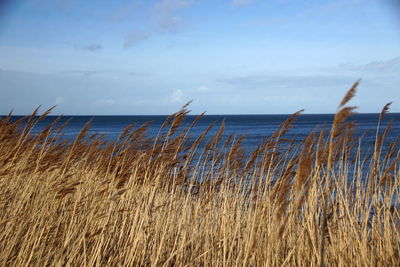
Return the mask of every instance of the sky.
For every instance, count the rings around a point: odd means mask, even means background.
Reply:
[[[194,115],[205,111],[209,114],[289,114],[304,108],[306,113],[334,113],[342,97],[355,81],[362,79],[356,98],[350,103],[359,107],[358,112],[379,112],[386,103],[393,101],[391,112],[400,112],[400,1],[392,0],[112,0],[1,0],[0,8],[0,114],[29,114],[40,104],[45,109],[57,104],[54,114],[77,115],[143,115],[168,114],[178,111],[187,101],[194,100],[190,107]]]

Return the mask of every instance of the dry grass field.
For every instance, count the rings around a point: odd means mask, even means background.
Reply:
[[[34,115],[12,123],[9,116],[0,119],[0,266],[400,266],[400,226],[397,194],[400,188],[399,152],[397,143],[390,144],[387,149],[381,149],[389,128],[377,130],[374,152],[367,155],[361,151],[358,138],[354,137],[354,124],[346,120],[355,109],[346,105],[356,92],[357,82],[348,92],[338,107],[332,127],[325,130],[317,129],[300,142],[285,139],[285,135],[300,112],[289,117],[273,135],[249,155],[245,154],[241,145],[243,137],[233,136],[227,140],[222,140],[223,124],[215,135],[207,134],[210,128],[193,142],[189,141],[191,127],[179,127],[188,112],[187,105],[166,120],[159,135],[155,137],[146,136],[146,125],[127,127],[116,141],[107,141],[99,135],[88,136],[89,125],[85,126],[75,140],[68,142],[60,137],[64,128],[55,122],[39,134],[32,135],[31,130],[50,110],[41,116]],[[383,109],[380,117],[384,116],[390,104]]]

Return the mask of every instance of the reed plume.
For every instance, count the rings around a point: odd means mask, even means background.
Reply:
[[[301,139],[291,139],[288,135],[301,111],[290,116],[272,135],[267,137],[252,151],[245,151],[243,144],[244,136],[226,135],[224,121],[220,125],[212,124],[196,137],[190,132],[202,118],[204,113],[187,125],[189,103],[167,118],[156,136],[148,135],[149,123],[127,126],[114,142],[90,131],[90,124],[85,125],[74,140],[62,138],[66,123],[61,124],[61,118],[56,118],[39,133],[33,135],[33,128],[51,112],[52,108],[39,115],[39,108],[29,116],[15,120],[11,113],[0,120],[0,266],[204,266],[281,266],[349,265],[354,266],[400,266],[400,221],[398,196],[400,189],[399,140],[389,135],[390,125],[380,134],[378,125],[375,150],[363,151],[358,137],[354,135],[355,124],[350,119],[356,108],[346,105],[355,94],[359,80],[348,91],[339,105],[330,129],[317,128]],[[381,121],[390,108],[388,103],[379,115]]]

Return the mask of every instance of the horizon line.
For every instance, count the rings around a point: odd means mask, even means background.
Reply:
[[[169,116],[175,113],[170,113],[166,114],[48,114],[47,117],[57,117],[61,116],[76,117],[88,117],[93,116],[114,117],[119,116],[123,117],[134,116]],[[222,114],[224,113],[218,114],[214,113],[210,114],[205,113],[203,116],[272,116],[291,115],[295,113],[254,113]],[[380,112],[356,112],[352,115],[367,115],[380,114]],[[301,113],[300,116],[303,115],[334,115],[337,113]],[[12,118],[16,116],[21,117],[31,116],[33,114],[11,114]],[[400,110],[395,112],[388,112],[385,114],[400,114]],[[202,113],[196,114],[192,114],[190,113],[186,116],[198,116]],[[5,117],[9,116],[9,114],[0,114],[0,117]],[[41,117],[41,114],[38,114],[37,117]]]

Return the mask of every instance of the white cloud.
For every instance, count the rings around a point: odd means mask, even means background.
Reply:
[[[173,91],[170,97],[169,98],[169,102],[173,103],[177,103],[182,102],[183,92],[183,91],[179,89],[174,91]]]
[[[232,0],[232,5],[237,6],[241,6],[248,5],[254,2],[256,0]]]

